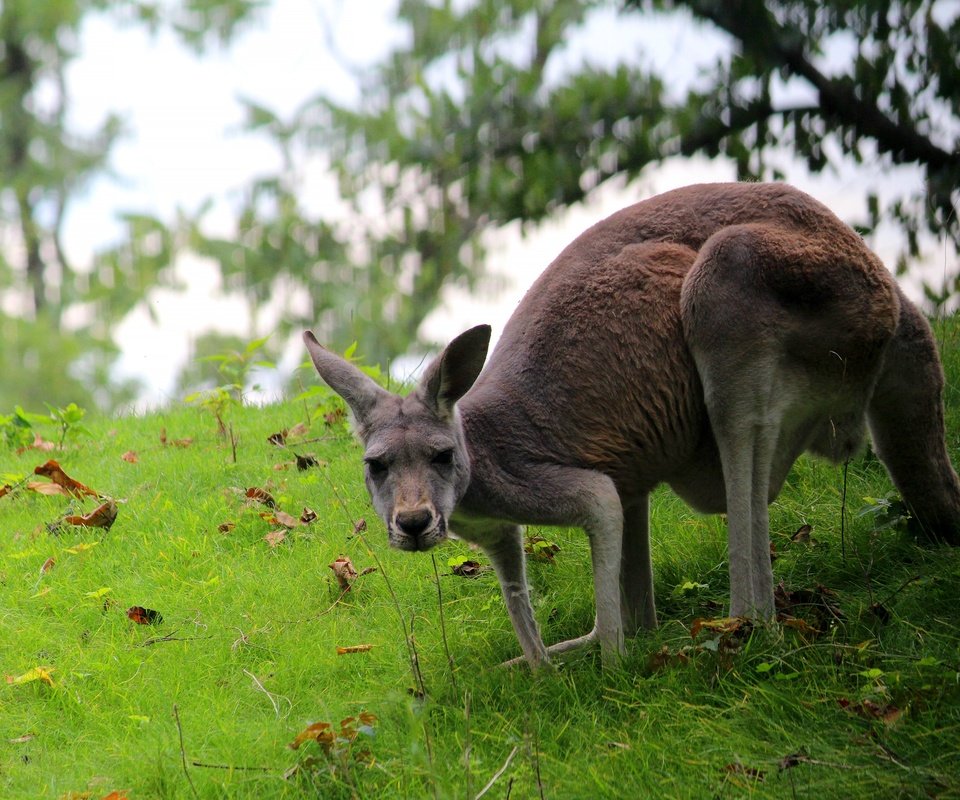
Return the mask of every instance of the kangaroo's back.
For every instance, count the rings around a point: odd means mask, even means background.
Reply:
[[[460,404],[468,415],[476,409],[497,408],[496,418],[473,421],[492,437],[503,437],[504,458],[540,458],[596,469],[612,476],[619,486],[644,490],[682,470],[695,455],[702,471],[720,470],[703,401],[703,390],[682,323],[681,291],[705,244],[722,231],[745,225],[775,225],[786,254],[778,261],[772,257],[765,280],[773,284],[788,312],[805,305],[811,319],[819,315],[824,352],[844,349],[837,336],[876,341],[880,347],[891,335],[896,322],[897,300],[890,275],[851,229],[841,223],[826,207],[792,187],[776,184],[706,184],[672,191],[630,206],[588,229],[562,252],[530,288],[507,325],[482,375]],[[809,337],[803,310],[784,317]],[[743,270],[744,282],[757,281],[756,271]],[[524,431],[517,441],[502,432],[511,429]],[[506,392],[509,404],[495,401]],[[837,317],[824,327],[823,318]]]

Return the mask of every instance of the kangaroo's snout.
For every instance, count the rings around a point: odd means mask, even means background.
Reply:
[[[431,505],[400,509],[395,512],[392,519],[390,541],[391,545],[403,550],[416,551],[424,551],[430,549],[445,539],[447,535],[445,521]]]
[[[421,508],[417,509],[398,512],[395,517],[395,521],[398,528],[404,533],[413,537],[417,537],[430,527],[434,519],[433,513],[428,508]]]

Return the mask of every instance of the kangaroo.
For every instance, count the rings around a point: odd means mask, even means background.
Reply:
[[[624,638],[657,625],[649,536],[649,493],[664,482],[697,511],[728,514],[730,614],[768,620],[775,614],[767,513],[796,458],[807,451],[841,463],[859,448],[869,425],[875,449],[917,521],[932,538],[960,544],[960,483],[946,453],[942,400],[943,374],[929,324],[858,235],[812,197],[784,184],[699,184],[656,196],[617,212],[580,235],[543,272],[513,313],[484,370],[491,328],[478,326],[456,337],[427,368],[415,391],[404,397],[389,393],[349,363],[324,349],[309,330],[303,336],[318,373],[349,405],[364,449],[366,484],[393,547],[420,552],[441,543],[451,531],[485,551],[498,576],[507,609],[527,663],[535,669],[557,654],[598,642],[605,666],[624,653]],[[589,536],[596,610],[594,628],[584,636],[545,648],[534,618],[525,572],[521,524],[580,526]]]

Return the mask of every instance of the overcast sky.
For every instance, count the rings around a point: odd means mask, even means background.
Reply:
[[[208,198],[217,201],[210,221],[227,233],[236,194],[253,176],[275,169],[279,157],[264,139],[242,133],[243,110],[238,98],[247,97],[285,116],[319,91],[348,102],[358,95],[353,79],[327,47],[320,13],[324,15],[341,56],[357,67],[372,64],[406,35],[393,21],[396,0],[284,0],[274,3],[227,48],[211,47],[201,57],[194,56],[167,34],[154,37],[135,27],[119,27],[105,17],[91,16],[82,33],[79,55],[68,73],[73,125],[90,131],[111,111],[122,115],[129,134],[117,145],[111,162],[115,178],[99,178],[73,206],[64,234],[66,247],[78,264],[119,235],[116,215],[123,210],[154,214],[169,220],[178,207],[194,211]],[[496,297],[468,297],[453,291],[445,293],[444,306],[428,319],[422,333],[441,342],[474,323],[491,322],[498,331],[531,281],[575,235],[610,212],[651,194],[688,183],[733,179],[731,165],[697,159],[650,170],[628,189],[615,182],[599,191],[586,206],[575,208],[523,239],[514,225],[493,240],[490,267],[501,290]],[[243,298],[216,297],[219,282],[215,266],[189,258],[178,267],[191,286],[186,294],[156,290],[149,298],[157,323],[146,312],[135,312],[119,327],[123,371],[148,381],[151,402],[169,400],[177,370],[188,354],[190,338],[210,327],[247,335],[249,319]],[[722,37],[674,18],[655,20],[609,13],[598,16],[572,40],[551,68],[560,72],[587,59],[601,66],[636,57],[667,70],[678,87],[687,85],[725,43]],[[814,194],[845,218],[863,216],[867,183],[877,177],[875,169],[814,178],[785,160],[790,181]],[[303,176],[306,207],[327,208],[336,201],[336,187],[316,163],[307,163]],[[915,172],[885,176],[891,185],[919,179]],[[293,344],[286,363],[297,363],[302,356]],[[887,259],[883,243],[873,242]]]

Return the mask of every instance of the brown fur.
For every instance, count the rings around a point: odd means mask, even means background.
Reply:
[[[656,624],[648,528],[648,494],[665,481],[697,509],[728,513],[730,537],[731,613],[770,617],[774,611],[766,505],[777,495],[793,462],[805,449],[841,461],[859,447],[868,421],[880,456],[920,524],[934,536],[960,541],[960,484],[945,452],[941,398],[943,379],[930,328],[860,238],[817,201],[788,186],[777,184],[719,184],[688,187],[635,204],[590,228],[561,253],[524,296],[479,378],[490,329],[478,327],[457,338],[430,366],[416,393],[400,401],[306,337],[319,373],[350,402],[367,450],[367,484],[394,545],[424,550],[445,538],[448,520],[458,533],[485,548],[496,570],[526,659],[535,667],[553,654],[599,640],[606,661],[621,651],[623,634]],[[545,649],[536,627],[526,586],[520,523],[582,525],[590,536],[597,609],[596,625],[589,635]]]

